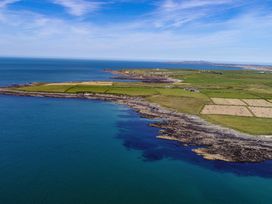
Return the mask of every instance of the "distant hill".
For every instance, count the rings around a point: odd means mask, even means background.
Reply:
[[[222,66],[235,67],[245,69],[257,70],[264,71],[272,71],[272,65],[268,65],[250,64],[228,63],[217,63],[206,61],[201,60],[197,61],[187,61],[173,62],[169,62],[167,63],[182,64],[198,64],[207,65]]]

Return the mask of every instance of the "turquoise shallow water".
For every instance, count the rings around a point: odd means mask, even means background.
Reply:
[[[192,154],[189,147],[182,147],[176,142],[155,139],[158,129],[148,126],[149,120],[141,118],[134,112],[124,106],[98,101],[92,101],[72,99],[57,99],[5,96],[0,96],[0,188],[0,203],[7,204],[35,204],[106,203],[130,204],[147,203],[153,204],[200,203],[272,203],[272,165],[270,161],[260,164],[234,164],[206,161],[196,155]],[[43,74],[44,80],[50,80],[50,76],[55,76],[57,80],[62,76],[61,80],[65,80],[66,70],[62,68],[63,74],[58,74],[52,70],[49,75]],[[3,83],[13,81],[17,79],[3,78],[0,65],[0,78]],[[39,71],[37,66],[32,77],[37,79]],[[17,75],[18,81],[22,80],[20,71]],[[90,77],[96,78],[90,70]],[[24,67],[24,64],[15,66]],[[6,67],[4,72],[8,73]]]

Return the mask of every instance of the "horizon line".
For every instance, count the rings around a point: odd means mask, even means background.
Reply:
[[[197,60],[193,59],[184,59],[180,60],[166,59],[136,59],[138,58],[133,59],[129,58],[130,59],[122,58],[98,58],[100,57],[95,58],[75,57],[63,57],[43,56],[0,56],[0,59],[35,59],[40,60],[38,59],[57,60],[71,60],[92,61],[115,61],[142,62],[150,62],[171,63],[195,63],[199,62],[215,64],[237,65],[257,65],[268,66],[272,66],[272,62],[257,62],[233,61],[207,60],[201,59]]]

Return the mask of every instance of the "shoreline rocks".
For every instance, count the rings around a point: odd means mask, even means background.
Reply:
[[[160,133],[157,137],[161,139],[175,140],[187,145],[198,146],[199,148],[192,149],[194,152],[206,159],[213,160],[220,160],[230,162],[260,162],[272,159],[272,138],[267,136],[253,136],[246,134],[227,128],[212,124],[196,116],[177,112],[161,107],[158,105],[145,101],[144,98],[138,97],[132,97],[120,95],[104,94],[76,94],[58,93],[36,92],[31,92],[19,91],[6,88],[0,88],[0,94],[6,95],[40,97],[63,98],[77,98],[91,100],[98,100],[114,102],[120,104],[126,105],[139,113],[142,117],[154,119],[160,119],[150,125],[154,127],[160,128]]]

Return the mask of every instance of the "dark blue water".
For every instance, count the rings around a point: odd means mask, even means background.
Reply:
[[[73,99],[58,99],[5,96],[0,96],[0,204],[35,204],[44,203],[48,204],[99,203],[137,204],[142,203],[167,204],[186,203],[272,203],[272,166],[271,161],[259,164],[235,164],[231,163],[206,161],[192,153],[190,147],[183,147],[175,142],[156,139],[158,129],[149,127],[149,120],[141,118],[134,112],[123,106],[99,101],[92,101]],[[110,67],[110,62],[99,62],[101,69],[89,62],[70,63],[66,61],[55,63],[49,61],[13,60],[9,62],[6,60],[0,63],[0,83],[5,84],[44,80],[51,81],[84,80],[85,74],[89,72],[88,79],[101,79],[108,78],[99,70]],[[116,62],[115,66],[128,66],[125,61],[120,64]],[[82,66],[87,66],[78,72],[74,68]],[[19,69],[26,70],[27,74]]]

